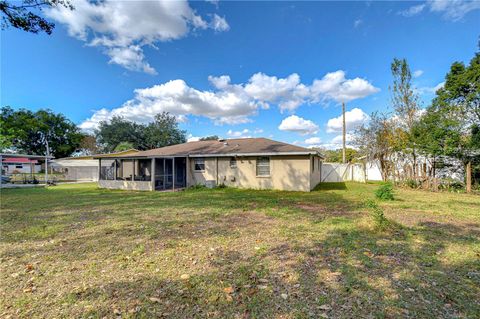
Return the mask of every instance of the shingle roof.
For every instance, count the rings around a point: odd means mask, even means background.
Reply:
[[[289,154],[296,155],[319,154],[314,150],[264,138],[244,138],[240,139],[212,140],[190,142],[139,152],[130,157],[176,156],[205,156],[246,155],[251,154],[259,155],[263,154],[267,155],[285,155]]]

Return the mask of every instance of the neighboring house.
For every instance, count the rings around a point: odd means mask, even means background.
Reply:
[[[32,158],[28,155],[20,155],[21,157],[14,156],[13,158],[11,154],[2,154],[2,175],[6,175],[17,174],[21,173],[26,174],[36,173],[40,172],[42,168],[37,158]]]
[[[264,138],[247,138],[243,139],[212,140],[191,142],[140,152],[127,156],[117,156],[113,158],[105,156],[93,156],[99,160],[99,186],[103,188],[141,190],[172,190],[197,185],[205,185],[211,187],[218,185],[224,185],[234,187],[258,189],[271,189],[301,191],[310,191],[320,182],[322,157],[317,151]]]
[[[106,154],[99,154],[87,156],[70,157],[64,158],[56,159],[50,163],[50,166],[54,172],[61,173],[64,175],[64,180],[71,181],[98,181],[98,160],[94,159],[95,156],[113,157],[114,156],[126,156],[138,153],[138,150],[134,149],[130,149],[128,150],[114,153]]]

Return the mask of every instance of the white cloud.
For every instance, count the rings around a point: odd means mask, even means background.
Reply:
[[[363,20],[361,19],[356,19],[354,22],[354,28],[358,28],[359,26],[363,24]]]
[[[457,21],[462,19],[465,15],[472,11],[480,9],[480,1],[476,0],[430,0],[425,3],[417,5],[411,7],[405,10],[398,13],[406,17],[411,17],[420,14],[424,9],[428,8],[430,12],[440,13],[445,19],[453,21]]]
[[[188,134],[187,138],[187,142],[190,142],[199,141],[201,137],[195,136],[191,135],[193,134]]]
[[[249,129],[243,129],[245,130],[237,131],[228,130],[227,134],[229,137],[238,138],[249,138],[251,137],[250,133],[251,133]]]
[[[423,75],[424,71],[422,70],[417,70],[413,72],[413,77],[416,78],[417,78]]]
[[[263,133],[263,129],[258,129],[258,128],[253,130],[245,129],[238,131],[228,130],[227,133],[228,136],[234,138],[250,138],[254,136],[256,136]]]
[[[218,32],[228,31],[231,28],[224,17],[221,17],[216,14],[214,14],[211,24],[212,29],[213,29]]]
[[[262,73],[256,73],[250,78],[249,82],[245,86],[245,92],[254,98],[269,103],[277,103],[282,111],[285,110],[294,110],[305,101],[305,99],[309,94],[309,90],[305,85],[300,83],[300,78],[298,74],[294,73],[285,78],[278,78],[274,76],[269,76]]]
[[[121,106],[112,110],[102,109],[95,112],[91,118],[83,122],[80,126],[83,130],[91,131],[97,127],[100,121],[107,121],[114,116],[121,116],[129,120],[143,123],[151,121],[156,114],[165,111],[177,116],[181,119],[188,115],[204,116],[211,119],[220,124],[230,124],[245,123],[249,122],[248,116],[255,114],[258,107],[255,102],[243,95],[232,92],[224,91],[210,92],[212,91],[201,91],[190,87],[182,80],[174,80],[148,88],[135,90],[135,95],[134,99],[128,101]]]
[[[282,120],[282,121],[278,128],[283,131],[295,132],[303,135],[314,134],[318,133],[318,126],[313,122],[309,120],[304,119],[295,115],[292,115]]]
[[[211,28],[217,31],[225,31],[230,28],[225,18],[214,14],[210,22],[206,21],[191,8],[186,0],[172,1],[157,0],[153,1],[119,1],[109,0],[92,2],[87,0],[75,0],[73,4],[75,9],[71,10],[62,6],[55,6],[45,11],[49,17],[66,26],[70,35],[84,41],[90,46],[100,47],[110,58],[109,63],[117,64],[130,70],[141,71],[148,73],[155,73],[154,68],[144,59],[143,46],[155,46],[156,42],[170,41],[184,37],[193,29],[204,29]]]
[[[342,135],[337,135],[331,140],[330,144],[338,145],[342,145],[343,143],[343,139]],[[346,143],[352,142],[354,138],[354,136],[353,134],[349,134],[347,133],[345,137],[346,137]]]
[[[187,115],[203,116],[212,120],[217,124],[236,124],[252,122],[250,117],[258,113],[258,109],[268,109],[270,103],[278,105],[281,111],[287,110],[291,112],[303,104],[321,103],[331,101],[347,101],[357,98],[364,97],[379,90],[365,80],[358,78],[347,80],[343,71],[339,71],[328,74],[320,80],[314,80],[313,84],[309,86],[301,83],[299,75],[294,73],[284,78],[257,73],[251,76],[247,83],[232,84],[229,75],[215,76],[209,76],[208,79],[215,90],[198,90],[189,86],[181,79],[173,80],[147,88],[136,89],[134,97],[120,106],[111,110],[101,109],[95,112],[92,117],[83,122],[80,126],[83,130],[91,131],[98,127],[99,121],[107,121],[114,116],[121,116],[129,120],[140,122],[148,122],[152,120],[155,114],[166,111],[176,116],[180,120],[185,121]],[[117,64],[136,56],[125,53],[122,60],[117,60]],[[306,131],[311,132],[313,127],[309,126]],[[313,132],[319,128],[310,121],[314,125]],[[148,71],[148,64],[143,66]]]
[[[345,113],[346,131],[352,131],[354,130],[369,120],[369,116],[359,108],[355,108],[350,111],[346,111]],[[342,132],[343,122],[343,116],[341,115],[337,117],[328,120],[327,125],[327,132],[329,133],[338,132]]]
[[[444,87],[445,83],[446,82],[441,82],[439,83],[433,87],[422,87],[415,90],[420,94],[435,94],[437,90],[438,90]]]
[[[427,4],[418,4],[420,5],[416,5],[412,6],[406,10],[399,12],[399,14],[404,16],[407,17],[411,17],[420,14],[424,9],[426,5]]]
[[[329,73],[328,73],[320,80],[314,80],[314,81],[311,87],[311,94],[314,101],[330,99],[339,102],[348,102],[352,100],[362,98],[372,94],[376,93],[380,90],[375,87],[366,80],[361,78],[347,79],[345,77],[345,72],[341,70]]]
[[[310,145],[319,144],[321,143],[321,139],[318,137],[310,137],[312,138],[307,138],[304,142],[305,144]]]

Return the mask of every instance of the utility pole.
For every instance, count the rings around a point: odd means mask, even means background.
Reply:
[[[469,160],[466,166],[466,192],[469,193],[471,192],[472,188],[472,169],[471,161]]]
[[[343,142],[343,150],[342,155],[343,163],[346,163],[346,128],[345,109],[345,104],[346,103],[342,102],[342,108],[343,124],[342,128]]]
[[[46,146],[45,166],[45,186],[48,186],[48,167],[49,149],[48,139],[46,136],[45,140]]]
[[[49,133],[42,133],[46,148],[45,161],[45,186],[48,186],[48,160],[50,151],[49,149],[48,138],[50,134],[50,131],[47,132]]]

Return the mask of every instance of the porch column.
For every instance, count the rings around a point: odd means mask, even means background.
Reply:
[[[172,179],[173,184],[172,187],[174,192],[175,188],[175,157],[173,157],[173,162],[172,166],[173,170]]]
[[[98,174],[98,180],[101,180],[101,158],[99,158]]]
[[[133,169],[132,172],[132,181],[134,181],[135,173],[135,159],[133,159],[132,162]]]
[[[115,158],[114,163],[114,180],[117,180],[117,161]]]
[[[190,171],[190,163],[188,155],[186,158],[185,156],[185,170],[186,168],[185,177],[185,187],[188,188],[191,180]]]
[[[152,158],[151,163],[151,185],[153,192],[155,189],[155,172],[156,168],[155,167],[155,162],[156,162],[155,158]]]

